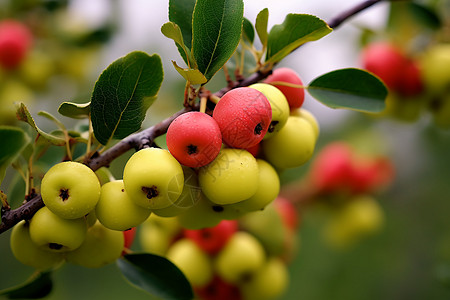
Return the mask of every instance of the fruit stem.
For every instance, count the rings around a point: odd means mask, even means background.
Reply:
[[[202,96],[200,100],[200,107],[199,111],[203,113],[207,112],[206,111],[207,101],[207,97],[203,96]]]
[[[274,81],[269,83],[272,85],[274,85],[285,86],[295,88],[303,89],[307,88],[307,86],[296,84],[280,81]]]

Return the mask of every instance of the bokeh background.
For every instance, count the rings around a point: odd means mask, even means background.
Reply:
[[[322,235],[324,217],[320,210],[312,207],[302,213],[302,223],[298,234],[301,241],[299,251],[289,268],[292,279],[283,300],[299,299],[317,300],[332,299],[450,299],[450,131],[435,127],[426,113],[412,123],[385,118],[374,118],[361,113],[327,108],[307,95],[304,106],[315,115],[321,128],[317,151],[334,140],[356,142],[364,148],[380,151],[391,159],[397,174],[392,185],[377,196],[385,217],[383,227],[376,233],[362,238],[350,247],[338,249],[327,244]],[[145,126],[153,125],[178,110],[182,105],[184,82],[172,66],[171,60],[182,61],[172,41],[164,37],[160,31],[161,25],[168,21],[168,1],[158,0],[71,0],[62,8],[45,13],[36,12],[41,18],[35,22],[52,27],[34,43],[59,49],[58,58],[68,64],[67,69],[83,66],[78,78],[61,73],[52,77],[43,91],[30,87],[27,91],[33,116],[42,109],[55,114],[61,101],[86,102],[98,76],[111,62],[133,50],[141,50],[150,54],[157,53],[162,57],[165,78],[157,100],[148,113]],[[355,17],[321,40],[307,44],[288,56],[280,65],[293,68],[301,75],[305,83],[326,72],[345,67],[360,67],[361,36],[363,28],[382,33],[387,20],[389,4],[382,2]],[[54,290],[46,299],[152,299],[147,294],[126,283],[115,265],[93,270],[70,265],[66,265],[53,274]],[[328,21],[344,10],[362,2],[357,0],[276,1],[264,0],[246,0],[244,16],[253,22],[260,10],[267,7],[269,11],[269,27],[282,22],[287,13],[309,13]],[[21,283],[32,273],[32,269],[22,265],[14,259],[9,248],[9,232],[0,235],[0,289]],[[283,184],[301,179],[309,168],[307,164],[283,174]],[[81,30],[97,32],[84,44],[77,44],[67,40],[67,34],[75,34]],[[220,75],[207,86],[214,91],[226,84]],[[18,17],[24,17],[34,1],[16,1],[24,7]],[[8,176],[1,188],[8,191],[8,184],[14,181],[13,170],[8,170]],[[53,128],[51,123],[36,116],[36,120],[42,129]],[[121,170],[113,164],[113,172],[120,177]],[[0,10],[8,6],[8,0],[0,2]],[[62,118],[70,126],[75,126],[74,121]],[[114,163],[118,166],[125,160],[126,156]],[[7,79],[3,73],[0,78],[4,83]],[[7,17],[6,9],[0,16]],[[139,249],[139,241],[133,247]]]

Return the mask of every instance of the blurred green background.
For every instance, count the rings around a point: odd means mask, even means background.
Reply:
[[[361,239],[351,247],[344,249],[333,248],[323,240],[322,231],[326,218],[320,209],[311,206],[303,212],[301,228],[298,234],[301,241],[299,252],[289,267],[291,279],[288,291],[281,300],[302,299],[314,300],[335,299],[450,299],[450,172],[450,132],[434,127],[428,114],[424,114],[414,122],[403,122],[387,119],[375,118],[359,113],[329,109],[308,96],[304,104],[318,119],[321,130],[316,152],[332,141],[341,140],[366,144],[368,148],[380,149],[393,161],[396,171],[395,180],[389,188],[376,196],[385,214],[385,223],[379,232]],[[167,1],[102,1],[77,0],[68,2],[67,11],[94,31],[106,24],[114,29],[110,37],[95,47],[95,60],[90,60],[83,82],[75,84],[68,79],[55,78],[47,91],[32,91],[36,100],[31,111],[34,116],[42,108],[55,114],[61,101],[85,101],[90,93],[96,78],[107,65],[117,58],[135,49],[162,55],[165,72],[165,80],[159,94],[159,98],[149,112],[145,124],[151,126],[181,108],[184,83],[171,66],[170,60],[182,61],[172,42],[163,37],[158,28],[167,20]],[[387,18],[388,7],[385,2],[358,16],[322,40],[307,45],[289,56],[281,65],[293,67],[303,78],[306,83],[321,74],[337,68],[359,66],[358,56],[361,26],[381,31]],[[149,295],[129,285],[123,278],[115,264],[99,269],[87,269],[66,264],[53,274],[54,288],[48,299],[152,299]],[[269,25],[280,23],[288,12],[310,13],[327,20],[346,8],[361,2],[352,0],[340,1],[323,0],[306,3],[299,1],[256,1],[245,1],[245,16],[253,22],[260,9],[269,7]],[[0,235],[0,290],[23,282],[34,271],[15,260],[9,248],[9,232]],[[302,177],[310,166],[306,165],[283,174],[283,184]],[[111,165],[116,177],[121,177],[121,166],[128,156],[126,155]],[[226,84],[220,75],[207,86],[214,91]],[[8,169],[8,177],[2,187],[8,193],[7,183],[13,180],[13,171]],[[45,129],[53,126],[46,121],[37,117],[38,124]],[[71,126],[76,126],[72,120],[63,119]],[[139,249],[138,239],[132,248]],[[49,155],[49,161],[56,156]],[[62,42],[55,37],[53,41]]]

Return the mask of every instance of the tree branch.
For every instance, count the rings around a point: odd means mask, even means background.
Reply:
[[[179,115],[199,108],[184,108],[163,121],[140,132],[131,135],[125,138],[110,148],[101,155],[92,159],[86,163],[94,171],[104,166],[108,166],[113,160],[122,155],[133,148],[137,150],[141,149],[143,146],[152,144],[155,138],[165,134],[170,123]],[[38,195],[21,206],[13,210],[3,210],[0,227],[0,234],[11,228],[22,220],[31,218],[44,204],[40,195]],[[340,14],[327,23],[331,28],[335,28],[339,26],[351,17],[377,3],[386,0],[368,0]],[[228,91],[234,88],[247,86],[261,81],[271,74],[271,70],[264,73],[259,71],[242,80],[233,82],[232,85],[226,87],[213,94],[214,96],[221,97]],[[300,202],[299,200],[294,202]]]
[[[355,6],[331,19],[328,23],[329,27],[335,29],[338,27],[350,18],[362,11],[370,7],[379,2],[384,1],[388,1],[386,0],[367,0]]]

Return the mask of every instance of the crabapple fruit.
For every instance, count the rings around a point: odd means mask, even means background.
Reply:
[[[0,22],[0,64],[3,68],[11,70],[14,69],[20,65],[26,56],[28,52],[32,42],[32,34],[26,26],[20,22],[12,19],[5,19]]]
[[[255,273],[251,278],[240,286],[244,300],[265,300],[278,299],[287,289],[289,282],[289,274],[285,263],[280,258],[274,257],[270,257],[265,263],[259,272]]]
[[[101,186],[95,172],[84,164],[72,161],[65,161],[57,164],[51,167],[44,176],[41,183],[41,194],[44,204],[54,213],[63,218],[70,219],[75,219],[83,217],[95,208],[100,196]]]
[[[310,174],[310,179],[315,188],[322,192],[327,193],[348,189],[353,170],[352,162],[353,156],[353,151],[348,144],[341,142],[335,142],[327,145],[318,153],[311,165]]]
[[[376,42],[368,45],[363,49],[362,56],[362,63],[364,68],[369,71],[380,77],[389,88],[389,89],[396,90],[402,75],[406,59],[406,57],[400,49],[392,44],[387,42]]]
[[[203,192],[208,199],[217,204],[232,204],[249,198],[256,193],[258,186],[258,165],[255,158],[247,150],[229,148],[225,148],[220,151],[216,159],[206,166],[199,169],[199,183]]]
[[[125,255],[126,253],[125,249],[130,249],[135,239],[137,228],[135,227],[133,227],[124,231],[123,230],[124,240],[124,251],[122,251],[122,255]]]
[[[298,167],[307,162],[312,156],[314,152],[316,141],[316,137],[313,126],[304,118],[289,116],[287,123],[278,133],[269,139],[263,141],[262,147],[266,160],[276,168],[281,169]]]
[[[222,219],[222,213],[224,210],[223,206],[214,203],[210,201],[202,194],[200,200],[193,206],[178,216],[178,220],[183,228],[192,229],[194,230],[216,226]]]
[[[213,161],[220,151],[222,144],[222,135],[218,124],[212,117],[202,112],[192,111],[183,114],[177,117],[169,126],[167,131],[166,140],[168,149],[173,156],[183,165],[195,168],[204,166]]]
[[[237,221],[233,220],[222,220],[220,223],[213,227],[205,228],[197,230],[183,229],[183,235],[187,238],[193,240],[201,249],[211,255],[215,254],[221,250],[231,237],[238,229],[238,225]]]
[[[174,238],[177,236],[180,230],[180,225],[177,218],[173,217],[160,217],[154,214],[152,214],[140,227],[139,236],[139,240],[143,250],[146,252],[158,255],[165,255]]]
[[[422,71],[422,77],[427,91],[433,95],[439,96],[448,94],[448,89],[450,85],[450,71],[448,67],[450,63],[450,44],[446,43],[439,43],[432,46],[426,50],[424,54],[420,57],[419,62],[420,68]]]
[[[153,209],[152,212],[157,215],[163,217],[171,217],[176,216],[184,212],[188,209],[193,206],[199,201],[202,196],[202,193],[198,181],[198,176],[194,170],[189,167],[182,165],[183,172],[184,176],[184,182],[183,189],[181,194],[175,202],[169,206],[165,208],[157,209]]]
[[[223,142],[229,146],[235,148],[240,148],[245,149],[253,146],[262,140],[268,129],[272,118],[272,109],[268,100],[263,93],[248,87],[239,87],[231,90],[224,94],[215,107],[213,113],[213,117],[219,125],[222,135]]]
[[[283,222],[288,229],[292,231],[296,231],[298,227],[300,222],[300,218],[299,213],[294,203],[283,197],[280,196],[275,199],[274,204],[275,209],[277,210],[281,217]]]
[[[202,287],[197,287],[194,289],[196,294],[202,300],[231,300],[229,299],[238,300],[242,300],[240,289],[237,285],[228,283],[218,276],[216,275],[206,286]]]
[[[281,216],[276,209],[273,202],[261,211],[251,212],[244,215],[240,220],[241,228],[256,238],[261,244],[269,255],[282,255],[284,251],[286,239],[289,237]]]
[[[95,213],[100,223],[109,229],[123,231],[139,225],[149,217],[151,210],[139,206],[134,203],[125,191],[124,187],[123,180],[116,180],[104,184],[101,188],[101,195],[95,209]]]
[[[61,253],[57,253],[44,250],[40,248],[31,240],[29,230],[29,225],[30,224],[23,220],[13,227],[10,238],[10,244],[11,250],[15,258],[20,262],[25,265],[33,267],[39,270],[44,270],[49,269],[58,265],[64,261],[64,257]]]
[[[83,242],[85,240],[87,228],[86,220],[84,218],[74,219],[64,219],[53,213],[45,205],[35,213],[31,219],[29,228],[31,240],[39,247],[48,251],[61,252],[66,252],[71,251],[79,247]]]
[[[100,222],[96,222],[93,226],[88,229],[84,242],[76,249],[67,253],[66,257],[68,262],[88,268],[99,268],[112,263],[120,257],[124,248],[124,236],[123,232],[109,229],[102,225]]]
[[[263,82],[271,84],[280,90],[285,96],[291,109],[300,108],[304,102],[305,94],[302,81],[298,73],[291,69],[290,68],[282,67],[273,70],[272,74],[267,77]],[[282,85],[283,82],[289,84],[296,85],[297,87],[285,85]]]
[[[167,207],[173,204],[179,197],[183,189],[184,176],[182,168],[179,162],[165,149],[153,148],[145,148],[133,154],[126,163],[123,173],[123,181],[126,192],[133,201],[138,205],[144,208],[151,209],[158,209]]]
[[[209,255],[200,248],[192,239],[182,238],[171,245],[167,252],[166,257],[178,267],[184,274],[192,286],[200,287],[206,285],[213,277],[213,272],[212,263]]]
[[[278,132],[283,128],[287,121],[290,112],[289,105],[283,93],[276,87],[266,83],[257,83],[249,86],[249,87],[257,90],[264,94],[264,95],[268,100],[270,104],[272,111],[272,117],[270,125],[264,138],[265,139],[269,138]]]
[[[260,270],[266,259],[266,255],[263,247],[259,241],[251,234],[243,231],[239,231],[232,236],[228,242],[216,256],[214,263],[217,274],[229,283],[239,283],[244,281]]]
[[[382,226],[384,221],[384,214],[380,205],[372,196],[366,195],[360,195],[351,199],[338,210],[324,229],[325,237],[331,245],[339,248],[351,246],[355,241],[365,236],[376,233]]]
[[[318,122],[316,118],[311,112],[306,109],[302,107],[294,110],[291,110],[291,115],[303,118],[310,122],[310,123],[313,127],[315,133],[316,139],[318,138],[320,131],[319,123]]]
[[[280,192],[280,181],[279,176],[276,170],[269,163],[262,159],[256,159],[258,166],[259,173],[258,180],[258,186],[257,190],[255,194],[249,198],[243,201],[236,203],[228,205],[227,207],[243,212],[247,212],[261,210],[274,200]]]

